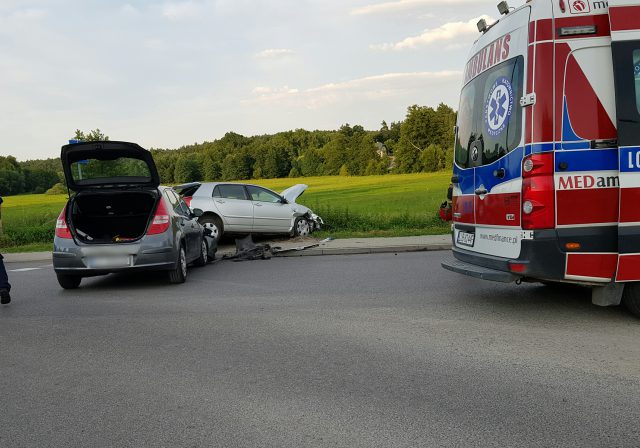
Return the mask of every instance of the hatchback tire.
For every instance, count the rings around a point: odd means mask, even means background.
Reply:
[[[209,259],[208,252],[208,246],[203,236],[203,239],[201,245],[201,249],[199,258],[194,261],[194,265],[200,267],[204,266],[208,263]]]
[[[82,277],[74,275],[57,274],[57,279],[60,286],[64,289],[77,289],[80,285]]]
[[[174,270],[169,271],[169,279],[170,283],[177,284],[183,283],[186,281],[187,273],[187,268],[186,253],[183,245],[181,245],[179,250],[177,263]]]

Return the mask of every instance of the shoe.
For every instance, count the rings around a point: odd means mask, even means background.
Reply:
[[[9,291],[5,289],[1,290],[0,291],[0,304],[6,304],[10,303],[11,299]]]

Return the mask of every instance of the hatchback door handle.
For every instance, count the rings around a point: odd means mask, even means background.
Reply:
[[[254,203],[255,206],[261,207],[263,205],[259,203]]]
[[[216,200],[217,204],[218,203],[224,204],[226,202],[222,200]]]
[[[479,188],[475,190],[475,194],[478,195],[485,195],[489,192],[485,189],[487,188]]]

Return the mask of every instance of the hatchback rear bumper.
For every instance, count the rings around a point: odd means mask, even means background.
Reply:
[[[176,269],[178,254],[170,243],[170,239],[163,235],[146,236],[141,242],[129,244],[111,245],[78,245],[72,240],[55,238],[53,256],[53,266],[56,273],[69,275],[88,276],[104,275],[109,273],[168,270]],[[109,266],[108,263],[97,267],[93,263],[96,257],[129,257],[130,264],[122,266]]]

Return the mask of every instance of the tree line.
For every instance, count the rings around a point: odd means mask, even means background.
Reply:
[[[174,184],[201,180],[210,181],[334,175],[366,175],[438,171],[451,166],[453,159],[453,143],[456,114],[452,108],[442,103],[436,108],[415,105],[408,107],[405,120],[388,124],[384,120],[379,130],[370,132],[359,125],[345,124],[335,131],[311,131],[300,129],[273,134],[248,137],[232,132],[213,142],[196,143],[175,149],[150,148],[163,184]],[[42,193],[54,187],[53,192],[65,191],[60,184],[65,182],[59,158],[19,162],[13,157],[0,157],[0,195],[28,193]],[[77,129],[74,138],[85,141],[108,140],[107,136],[98,129],[85,133]]]

